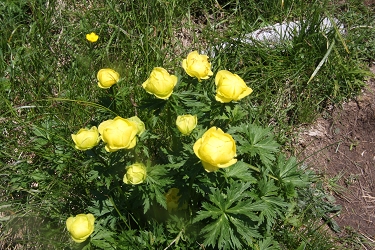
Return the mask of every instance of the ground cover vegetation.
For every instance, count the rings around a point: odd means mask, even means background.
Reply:
[[[328,106],[344,101],[358,93],[368,72],[365,64],[374,58],[372,12],[358,1],[335,3],[328,1],[207,1],[199,0],[143,1],[75,1],[7,0],[0,3],[1,32],[0,57],[1,198],[0,203],[2,249],[329,249],[340,246],[340,241],[325,229],[338,230],[333,216],[340,209],[322,187],[322,181],[309,167],[292,155],[291,137],[294,126],[310,122]],[[254,39],[250,44],[242,41],[250,32],[283,21],[299,21],[302,29],[290,40],[266,45]],[[327,32],[322,32],[320,26],[324,18],[339,18],[346,28],[343,32],[336,24]]]

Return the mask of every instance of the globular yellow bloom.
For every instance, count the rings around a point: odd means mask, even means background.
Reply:
[[[97,74],[98,86],[101,88],[105,89],[110,88],[110,87],[118,82],[120,77],[119,73],[112,69],[106,68],[105,69],[101,69]]]
[[[181,133],[185,135],[189,135],[194,129],[197,125],[197,116],[195,115],[181,115],[177,117],[176,121],[176,125],[178,129]]]
[[[212,77],[213,73],[211,70],[211,63],[208,62],[208,56],[199,54],[197,51],[192,51],[194,52],[189,53],[186,59],[183,60],[182,65],[183,68],[188,75],[192,77],[196,77],[200,82],[201,80],[202,79],[208,79],[211,75]]]
[[[178,78],[174,75],[170,75],[166,69],[159,67],[155,67],[152,71],[149,77],[142,85],[142,86],[148,93],[153,94],[158,98],[161,99],[168,99],[171,95],[173,91],[173,89],[177,83]]]
[[[236,157],[236,147],[235,142],[231,135],[223,132],[220,128],[212,127],[205,132],[201,138],[196,141],[193,147],[194,152],[199,159],[200,159],[205,170],[208,172],[216,171],[220,168],[225,168],[230,166],[236,163],[238,161],[233,157]]]
[[[127,172],[126,173],[123,178],[123,182],[126,184],[132,184],[134,185],[142,183],[146,179],[147,175],[147,171],[145,166],[141,163],[136,163],[126,167]]]
[[[105,150],[108,152],[112,152],[116,151],[120,149],[129,149],[133,148],[136,144],[138,129],[136,123],[127,119],[117,116],[112,120],[108,120],[103,122],[99,125],[98,130],[100,134],[101,139],[106,143]]]
[[[94,126],[90,128],[92,129],[83,128],[78,131],[77,134],[71,134],[71,136],[75,144],[75,148],[82,151],[90,149],[99,144],[100,139],[98,130],[96,126]]]
[[[216,75],[215,80],[216,88],[217,86],[215,99],[222,103],[227,103],[231,101],[237,101],[251,94],[253,90],[247,86],[243,79],[236,74],[234,74],[226,70],[220,70]]]
[[[182,195],[178,196],[179,190],[178,188],[172,188],[168,190],[168,191],[165,195],[166,199],[167,207],[168,212],[173,212],[171,211],[177,210],[179,202],[180,196]]]
[[[128,118],[128,120],[133,121],[136,125],[138,130],[137,135],[141,135],[145,130],[145,124],[141,121],[139,117],[135,116]]]
[[[86,34],[86,38],[88,41],[93,43],[97,41],[99,37],[96,33],[93,32],[89,34]]]
[[[74,217],[69,217],[66,221],[66,225],[67,229],[71,236],[74,241],[78,243],[84,242],[93,232],[94,230],[94,225],[95,219],[93,215],[91,214],[79,214]]]

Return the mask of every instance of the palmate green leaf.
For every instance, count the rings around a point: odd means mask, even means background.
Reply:
[[[276,250],[280,249],[280,247],[278,243],[271,237],[268,237],[264,239],[258,242],[259,243],[255,246],[254,247],[255,250]]]
[[[226,210],[230,208],[233,204],[234,203],[240,200],[248,197],[248,196],[245,192],[251,185],[251,183],[242,183],[236,184],[238,183],[233,182],[233,185],[229,188],[227,188],[227,195],[225,202],[226,202],[225,205],[224,209]]]
[[[243,183],[233,182],[226,190],[226,194],[222,193],[219,189],[210,188],[212,193],[209,196],[211,203],[206,202],[202,204],[203,210],[199,211],[197,216],[194,218],[193,223],[204,220],[212,221],[201,230],[205,234],[204,245],[209,246],[216,246],[220,249],[243,249],[242,245],[248,245],[255,238],[261,237],[256,228],[251,227],[249,223],[256,224],[260,220],[256,213],[260,211],[265,207],[256,202],[252,201],[248,194],[248,190],[251,186],[251,183]]]
[[[272,227],[275,222],[278,216],[282,217],[285,210],[290,204],[282,199],[279,195],[280,188],[274,185],[274,180],[268,180],[266,177],[258,182],[259,194],[258,194],[264,209],[259,213],[260,219],[260,223],[265,221],[267,230],[268,232]]]
[[[206,234],[205,235],[204,245],[209,246],[215,247],[216,243],[216,241],[219,248],[220,249],[229,249],[229,235],[228,235],[230,227],[229,222],[226,217],[224,213],[213,223],[211,223],[206,226],[202,229],[202,232]]]
[[[86,208],[91,213],[96,217],[102,216],[112,212],[114,208],[113,209],[113,205],[109,199],[105,200],[97,200],[93,201],[92,205]]]
[[[228,133],[232,134],[234,138],[239,145],[238,147],[238,151],[240,155],[248,155],[251,157],[258,157],[262,164],[266,166],[271,166],[273,161],[276,159],[275,155],[279,150],[280,145],[275,141],[271,128],[263,128],[259,126],[252,124],[242,124],[242,125],[230,128],[228,131]]]
[[[287,161],[285,157],[285,156],[281,154],[282,155],[278,156],[277,163],[272,169],[273,174],[278,178],[280,182],[285,183],[289,183],[295,186],[303,187],[309,184],[309,175],[305,173],[298,169],[298,165],[297,161],[295,157],[290,157]]]
[[[253,227],[249,227],[249,225],[247,225],[240,220],[232,216],[228,216],[228,217],[230,220],[230,222],[234,224],[237,229],[237,231],[247,242],[249,245],[254,239],[255,238],[261,238],[261,236],[257,230],[257,229]]]
[[[276,197],[274,196],[272,197],[262,197],[263,204],[265,205],[265,209],[261,211],[259,215],[260,217],[260,222],[261,222],[265,219],[267,223],[267,229],[269,230],[274,223],[278,216],[283,218],[283,211],[285,211],[285,208],[289,206],[289,203],[284,202],[280,197]]]
[[[257,181],[258,180],[254,177],[253,176],[251,171],[249,171],[249,169],[248,164],[245,163],[241,161],[238,161],[236,164],[231,167],[222,169],[224,170],[224,175],[226,178],[237,179],[241,180],[248,183],[256,183]]]
[[[167,165],[156,165],[148,168],[146,181],[147,185],[145,188],[141,187],[141,191],[143,200],[144,209],[144,213],[146,213],[152,204],[152,200],[154,200],[164,208],[167,209],[166,200],[164,194],[165,187],[172,183],[171,179],[168,176]]]
[[[226,195],[222,194],[219,190],[214,188],[210,188],[212,195],[210,195],[210,201],[216,205],[221,211],[225,211],[235,202],[239,200],[247,197],[247,195],[243,192],[250,187],[251,183],[234,183],[232,186],[226,189],[227,193]]]
[[[279,187],[275,185],[275,183],[273,179],[267,179],[265,176],[264,178],[258,181],[258,186],[260,194],[260,197],[266,197],[273,196],[277,196],[280,189]]]
[[[255,213],[253,212],[258,212],[262,211],[265,207],[264,205],[257,202],[254,202],[250,200],[245,200],[247,201],[242,201],[238,202],[235,206],[228,209],[226,211],[231,214],[236,214],[243,215],[247,217],[252,221],[258,221],[259,219],[258,215]]]
[[[114,237],[115,233],[108,230],[99,223],[96,223],[95,228],[95,232],[91,237],[90,243],[100,249],[117,249],[112,245],[116,242],[115,241]]]

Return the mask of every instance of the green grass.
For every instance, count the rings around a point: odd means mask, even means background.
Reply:
[[[280,0],[258,1],[171,0],[145,1],[75,1],[7,0],[0,3],[0,96],[0,160],[1,178],[0,223],[2,248],[55,249],[70,249],[74,247],[65,228],[65,220],[69,215],[87,211],[87,207],[93,207],[93,196],[102,201],[108,194],[104,181],[95,179],[95,173],[101,169],[92,152],[77,152],[69,136],[83,127],[97,125],[105,119],[112,119],[114,114],[127,118],[137,113],[141,119],[151,124],[150,112],[142,110],[143,100],[150,96],[140,87],[154,67],[161,66],[180,77],[184,75],[181,62],[191,50],[207,51],[223,43],[232,43],[233,47],[216,51],[216,57],[210,58],[213,73],[224,68],[241,76],[255,92],[240,104],[245,122],[271,128],[284,149],[289,149],[291,142],[290,134],[295,126],[313,121],[327,106],[342,102],[356,95],[363,85],[363,78],[368,75],[366,64],[375,59],[373,11],[353,0],[340,5],[331,4],[327,1],[286,1],[282,7]],[[331,249],[326,244],[328,236],[321,229],[320,219],[332,212],[324,199],[316,201],[314,210],[307,203],[315,188],[302,188],[293,215],[293,222],[282,220],[274,227],[283,228],[278,235],[273,235],[284,249],[296,249],[306,244],[307,249]],[[271,47],[260,44],[244,44],[236,40],[257,29],[274,23],[293,20],[307,20],[302,32],[290,41]],[[119,238],[125,245],[135,235],[151,250],[152,244],[147,242],[155,240],[159,246],[167,247],[180,228],[165,228],[155,222],[138,225],[139,232],[127,231]],[[110,89],[102,90],[97,87],[96,74],[99,69],[109,67],[119,72],[122,80]],[[325,35],[317,30],[320,21],[326,16],[337,17],[346,25],[346,33],[341,37],[335,30]],[[154,143],[151,137],[144,142],[143,149],[148,147],[151,159],[165,165],[169,156],[158,148],[169,138]],[[326,61],[312,80],[307,83],[333,42],[335,43]],[[178,249],[196,249],[196,243],[186,238]],[[99,36],[98,42],[89,44],[84,35],[95,31]],[[155,124],[155,131],[169,133],[168,122]],[[121,222],[110,222],[101,226],[125,227]],[[102,173],[107,177],[119,170],[115,168]],[[137,224],[137,218],[127,218],[133,224]],[[232,121],[243,121],[233,114]],[[224,118],[221,124],[230,126]],[[338,244],[331,237],[332,245]]]

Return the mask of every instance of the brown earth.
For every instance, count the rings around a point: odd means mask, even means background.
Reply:
[[[336,199],[337,203],[341,205],[342,209],[335,219],[342,229],[352,229],[358,232],[370,241],[375,243],[375,78],[366,81],[366,85],[361,94],[353,100],[346,103],[339,107],[334,107],[328,111],[326,117],[319,118],[313,125],[303,129],[301,135],[298,140],[298,148],[301,148],[300,156],[301,160],[308,156],[305,163],[326,178],[327,191],[331,192]],[[370,70],[375,74],[375,64]]]

